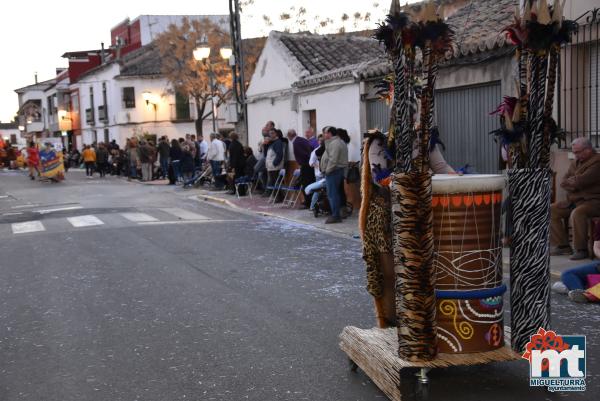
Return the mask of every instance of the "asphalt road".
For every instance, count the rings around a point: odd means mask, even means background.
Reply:
[[[337,336],[345,325],[373,326],[372,301],[364,289],[365,282],[359,242],[297,224],[241,214],[191,199],[193,193],[172,187],[143,185],[114,178],[87,180],[81,172],[71,172],[62,184],[31,183],[23,174],[0,172],[0,401],[27,400],[54,401],[123,400],[164,401],[187,400],[383,400],[387,399],[361,371],[351,373],[345,355],[339,350]],[[595,400],[600,392],[598,352],[600,345],[600,322],[598,305],[574,305],[563,297],[553,298],[553,324],[560,334],[587,334],[587,392],[582,394],[555,394],[529,388],[526,361],[432,371],[429,400],[552,400],[556,399]],[[403,371],[402,391],[406,400],[421,400],[412,370]]]

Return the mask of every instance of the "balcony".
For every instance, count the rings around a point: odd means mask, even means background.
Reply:
[[[95,125],[95,120],[94,109],[92,108],[87,108],[85,111],[86,123],[89,125]]]

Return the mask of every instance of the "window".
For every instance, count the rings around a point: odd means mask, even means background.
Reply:
[[[95,123],[94,106],[94,99],[93,88],[91,85],[89,89],[90,95],[90,108],[86,110],[86,119],[88,123],[88,124],[92,125]]]
[[[108,117],[107,100],[107,94],[106,83],[102,83],[102,87],[103,105],[103,114],[101,117],[102,120],[106,122],[108,121]]]
[[[104,143],[107,144],[110,142],[109,137],[109,129],[106,129],[105,127],[104,132]]]
[[[190,120],[190,107],[189,98],[178,93],[177,92],[175,97],[176,103],[175,107],[176,115],[176,120]]]
[[[52,115],[53,113],[53,103],[52,96],[48,96],[47,99],[47,109],[48,115]]]
[[[126,108],[135,108],[135,91],[134,87],[126,87],[122,88],[122,99],[123,107]]]

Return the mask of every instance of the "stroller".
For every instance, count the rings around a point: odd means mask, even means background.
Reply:
[[[204,169],[200,168],[196,168],[191,179],[185,180],[182,187],[187,189],[192,187],[197,188],[202,186],[206,183],[210,183],[212,180],[212,171],[210,165],[207,164]]]

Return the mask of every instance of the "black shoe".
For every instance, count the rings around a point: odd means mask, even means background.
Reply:
[[[342,221],[342,219],[338,217],[330,216],[330,218],[329,216],[325,222],[325,224],[330,224],[341,223]]]
[[[577,251],[573,253],[571,257],[569,259],[573,261],[581,260],[586,259],[589,257],[588,251],[586,250],[577,250]]]

